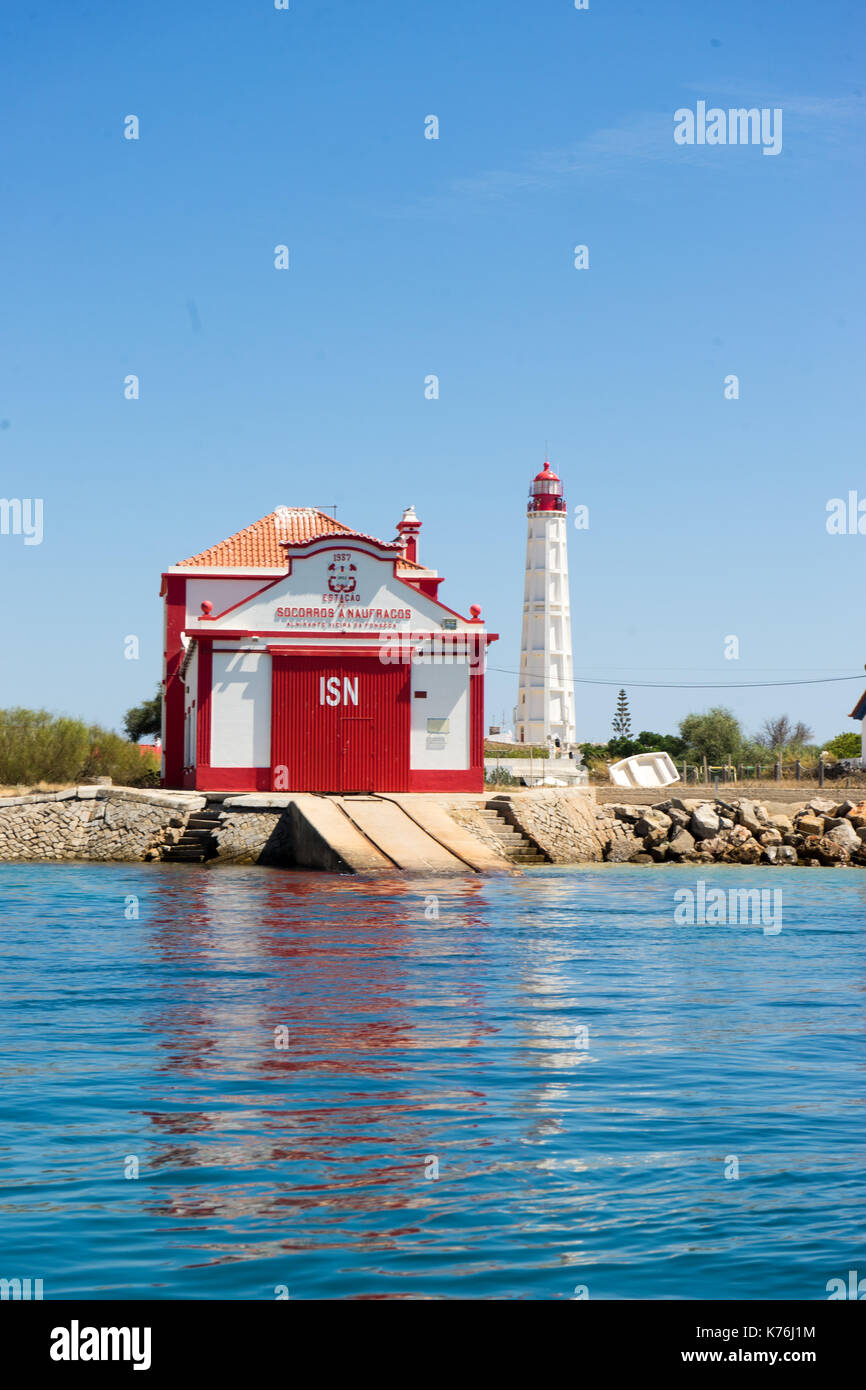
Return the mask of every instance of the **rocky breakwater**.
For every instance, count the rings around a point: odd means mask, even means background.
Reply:
[[[866,803],[816,797],[799,806],[730,798],[701,801],[674,797],[661,801],[650,807],[610,804],[597,813],[602,820],[613,819],[603,857],[609,861],[641,863],[690,862],[822,866],[866,866]]]
[[[0,798],[0,861],[46,861],[69,860],[140,861],[161,859],[166,848],[180,838],[190,812],[203,808],[206,798],[195,793],[167,792],[97,786],[79,786],[56,792],[33,793]]]

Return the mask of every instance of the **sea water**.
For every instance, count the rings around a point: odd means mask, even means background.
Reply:
[[[515,878],[371,879],[275,870],[174,865],[1,865],[2,973],[0,989],[0,1279],[42,1279],[43,1298],[206,1298],[827,1299],[828,1282],[866,1268],[864,1252],[864,1021],[866,878],[860,870],[596,866],[540,869]],[[678,922],[676,892],[698,886],[780,890],[780,930],[746,922]]]

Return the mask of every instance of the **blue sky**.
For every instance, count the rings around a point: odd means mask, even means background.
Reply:
[[[576,12],[570,0],[331,3],[293,0],[287,13],[267,1],[125,5],[102,3],[3,11],[0,165],[4,214],[0,228],[0,497],[44,499],[44,543],[0,534],[4,640],[0,705],[44,706],[119,726],[124,709],[151,693],[161,662],[160,571],[280,505],[337,505],[340,519],[387,539],[407,503],[422,517],[422,557],[446,575],[442,599],[465,612],[476,601],[501,639],[492,650],[487,718],[497,720],[516,700],[527,486],[548,448],[570,503],[590,506],[590,530],[569,533],[576,675],[625,685],[636,727],[670,731],[687,711],[725,702],[752,728],[784,711],[826,738],[843,729],[863,681],[775,689],[643,690],[637,682],[774,682],[857,673],[866,661],[861,614],[866,537],[827,535],[826,502],[866,488],[863,454],[864,10],[855,3],[609,3]],[[697,104],[783,108],[783,148],[676,146],[673,112]],[[577,689],[578,737],[607,738],[617,688],[587,685]],[[290,246],[291,270],[273,269],[276,244]],[[574,245],[589,245],[589,270],[573,269]],[[141,399],[124,400],[126,374],[140,376]],[[127,114],[140,117],[141,139],[122,138]],[[126,635],[140,637],[140,660],[124,660]],[[724,399],[724,378],[739,376],[740,399]],[[724,638],[739,637],[740,660],[724,659]],[[424,399],[427,375],[440,377],[440,399]],[[440,139],[423,138],[429,114],[440,119]]]

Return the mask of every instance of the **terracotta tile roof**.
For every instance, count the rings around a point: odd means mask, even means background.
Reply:
[[[393,544],[355,531],[344,523],[314,508],[290,508],[282,506],[221,542],[193,556],[178,562],[178,567],[240,568],[285,569],[286,558],[282,542],[297,544],[330,535],[350,535],[384,544]],[[399,563],[400,570],[423,570],[427,567],[402,559]]]

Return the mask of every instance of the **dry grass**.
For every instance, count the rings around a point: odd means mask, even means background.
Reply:
[[[26,785],[8,786],[0,785],[0,796],[17,796],[66,790],[78,784],[74,783],[53,783],[42,782],[32,785]]]

